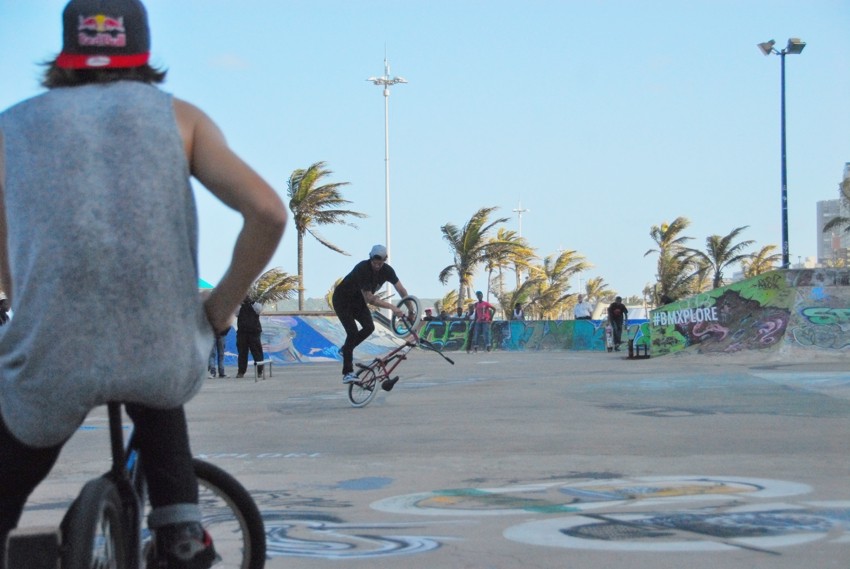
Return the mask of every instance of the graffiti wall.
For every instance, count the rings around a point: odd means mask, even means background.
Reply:
[[[263,315],[260,320],[263,327],[262,340],[265,356],[277,364],[290,364],[335,361],[341,361],[339,350],[345,339],[345,333],[335,316]],[[571,321],[494,321],[491,326],[491,349],[507,351],[572,350],[605,350],[605,321]],[[419,335],[445,351],[465,351],[472,338],[470,321],[424,321]],[[402,342],[383,326],[378,325],[373,335],[355,350],[355,359],[366,360],[382,356]],[[632,321],[628,327],[628,337],[638,344],[649,343],[647,321]],[[225,366],[237,366],[236,332],[232,329],[225,340]]]
[[[794,275],[795,292],[791,317],[782,350],[789,352],[798,350],[841,351],[850,351],[850,285],[850,271],[811,271],[811,274]]]
[[[850,343],[850,290],[847,285],[850,272],[835,269],[774,271],[668,305],[651,312],[649,328],[652,355],[665,355],[691,347],[699,353],[736,352],[743,350],[763,350],[793,343],[799,346],[828,346],[832,350],[847,349]]]
[[[580,320],[549,320],[545,321],[494,321],[491,325],[491,349],[512,351],[569,350],[605,350],[605,329],[606,321]],[[472,342],[471,322],[463,320],[425,322],[420,331],[421,337],[440,347],[444,351],[465,351]],[[643,325],[646,321],[631,321],[628,327],[628,337],[638,343],[648,343],[648,329]]]
[[[650,345],[649,354],[657,356],[678,352],[687,348],[700,353],[732,353],[744,350],[762,350],[778,348],[785,352],[820,350],[850,353],[850,269],[808,269],[771,272],[652,310],[649,321],[630,320],[624,339],[639,345]],[[262,340],[267,357],[280,364],[340,360],[339,348],[344,341],[344,331],[335,316],[264,315]],[[496,321],[491,324],[490,350],[533,351],[556,350],[605,351],[605,320],[552,320],[546,321]],[[420,335],[446,352],[467,350],[471,342],[471,322],[463,320],[423,322]],[[355,358],[368,360],[386,353],[401,342],[380,324],[374,334],[355,351]],[[226,366],[236,366],[236,333],[232,330],[226,339]]]

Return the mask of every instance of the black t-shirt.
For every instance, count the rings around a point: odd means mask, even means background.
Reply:
[[[613,321],[619,322],[623,322],[624,318],[628,313],[626,306],[622,303],[614,302],[609,305],[608,312],[609,318]]]
[[[399,280],[393,268],[385,262],[377,272],[373,270],[370,260],[364,260],[355,265],[352,270],[337,286],[334,292],[334,298],[346,301],[352,301],[363,300],[362,290],[366,290],[372,293],[376,292],[387,282],[395,285]]]

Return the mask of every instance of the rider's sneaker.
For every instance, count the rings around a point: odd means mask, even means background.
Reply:
[[[396,377],[396,378],[389,379],[384,381],[381,385],[383,390],[388,392],[392,390],[394,386],[398,381],[400,377]]]
[[[147,566],[159,569],[209,569],[218,558],[211,538],[198,521],[166,525],[156,529],[155,563]]]
[[[346,374],[345,374],[342,379],[342,383],[345,384],[353,383],[359,380],[358,376],[355,373],[351,372]]]

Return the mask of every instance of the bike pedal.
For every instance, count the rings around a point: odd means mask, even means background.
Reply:
[[[382,388],[383,390],[388,392],[392,390],[394,386],[398,381],[399,380],[399,376],[394,377],[396,378],[389,379],[383,382],[382,384]]]
[[[59,527],[50,526],[38,526],[36,527],[14,529],[8,536],[6,557],[7,561],[6,567],[17,569],[59,569],[60,563],[60,548],[61,540]]]

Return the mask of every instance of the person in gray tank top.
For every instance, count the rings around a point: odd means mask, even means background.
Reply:
[[[50,471],[62,447],[94,407],[110,401],[124,401],[135,426],[153,508],[147,523],[155,534],[155,561],[168,569],[206,569],[215,560],[214,546],[200,523],[198,493],[183,406],[202,386],[214,333],[228,329],[239,304],[276,249],[287,222],[286,210],[276,191],[230,150],[216,124],[196,107],[159,89],[166,72],[149,66],[150,38],[145,7],[137,0],[71,0],[63,11],[63,50],[48,66],[42,83],[48,90],[0,113],[0,283],[16,315],[0,331],[0,566],[7,533],[16,526],[28,497]],[[231,264],[218,285],[204,299],[198,295],[197,214],[189,177],[195,176],[211,193],[243,216],[244,224],[236,240]]]

